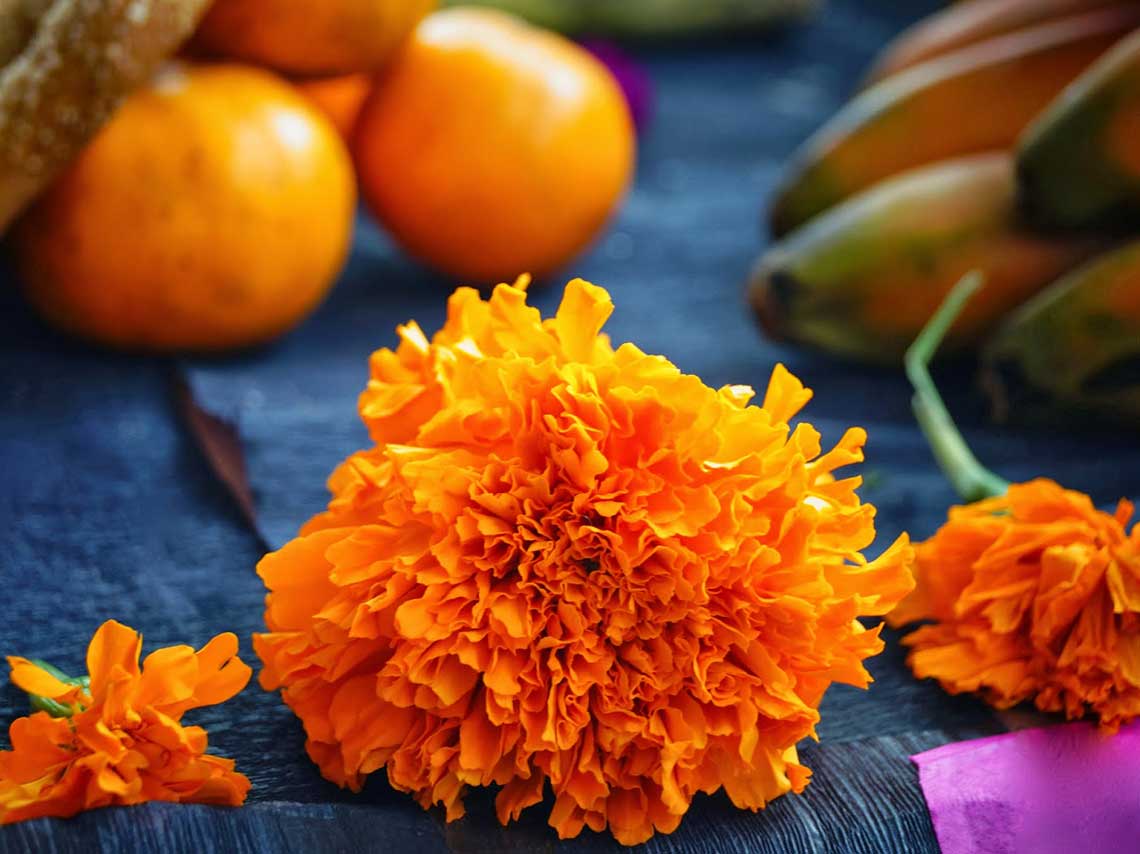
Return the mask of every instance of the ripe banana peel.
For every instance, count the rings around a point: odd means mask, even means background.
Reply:
[[[953,5],[924,19],[906,30],[891,42],[879,56],[865,80],[868,85],[933,58],[973,44],[1061,18],[1072,16],[1107,6],[1119,4],[1122,0],[972,0]]]
[[[1118,226],[1126,219],[1140,220],[1140,29],[1114,47],[1092,66],[1026,131],[1018,149],[1018,170],[1026,211],[1039,224],[1056,227]]]
[[[998,331],[982,353],[988,382],[998,413],[1043,399],[1077,411],[1092,411],[1116,418],[1140,419],[1140,240],[1098,257],[1059,280],[1018,309]]]
[[[851,195],[904,170],[953,157],[1012,147],[1025,127],[1073,80],[1124,34],[1140,24],[1140,3],[1129,2],[976,44],[923,63],[879,83],[857,96],[800,149],[770,211],[772,233],[780,237]]]
[[[1089,238],[1042,238],[1023,229],[1017,216],[1012,158],[1006,153],[992,153],[944,162],[892,178],[826,212],[771,249],[757,264],[750,287],[750,299],[763,327],[773,337],[811,345],[859,360],[900,364],[903,354],[951,288],[965,274],[977,268],[986,275],[987,284],[951,330],[946,346],[960,348],[974,342],[1007,312],[1097,250]]]

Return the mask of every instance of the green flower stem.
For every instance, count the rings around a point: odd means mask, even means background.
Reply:
[[[83,706],[74,706],[61,703],[53,699],[30,693],[29,698],[31,706],[39,711],[43,711],[54,717],[65,717],[69,718],[77,711],[81,711]],[[76,677],[69,676],[47,662],[36,659],[28,659],[31,663],[63,682],[70,685],[77,686],[89,692],[90,680],[88,676]]]
[[[29,696],[30,704],[35,710],[40,711],[47,712],[50,716],[58,718],[70,718],[75,710],[71,707],[49,698],[34,694]]]
[[[905,364],[907,375],[915,391],[912,401],[913,411],[939,465],[963,501],[972,502],[1006,493],[1009,483],[983,466],[969,448],[949,413],[929,371],[929,364],[949,329],[969,300],[983,284],[983,275],[975,270],[957,283],[906,353]]]

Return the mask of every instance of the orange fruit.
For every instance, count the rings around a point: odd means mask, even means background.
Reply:
[[[216,0],[201,25],[195,40],[197,46],[218,54],[269,66],[278,70],[299,75],[337,74],[376,69],[389,59],[422,17],[436,5],[436,0]]]
[[[132,95],[76,161],[36,203],[16,227],[14,245],[27,296],[48,320],[64,329],[108,345],[133,349],[209,351],[261,343],[294,326],[320,302],[341,269],[350,244],[355,204],[355,179],[345,144],[325,117],[291,86],[268,72],[241,66],[174,66],[164,69],[149,86]]]
[[[460,7],[426,17],[375,84],[359,118],[352,143],[364,199],[405,250],[433,266],[471,282],[511,280],[522,271],[542,275],[557,269],[583,248],[601,228],[628,186],[635,160],[635,135],[624,96],[609,71],[587,51],[561,36],[531,26],[502,12]]]
[[[304,95],[312,101],[332,122],[346,139],[350,138],[358,116],[372,85],[372,77],[364,72],[336,77],[320,78],[297,81],[296,85]]]

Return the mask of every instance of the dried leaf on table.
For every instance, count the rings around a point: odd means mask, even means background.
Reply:
[[[202,407],[195,398],[191,386],[180,372],[175,371],[172,379],[176,410],[216,476],[233,498],[245,520],[268,549],[268,543],[259,526],[255,502],[247,470],[240,434],[234,424]]]

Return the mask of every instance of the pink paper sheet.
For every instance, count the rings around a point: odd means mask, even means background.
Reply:
[[[913,756],[943,854],[1126,854],[1140,851],[1140,721],[1108,737],[1091,724],[1079,723],[1015,732],[977,740],[950,744]]]

